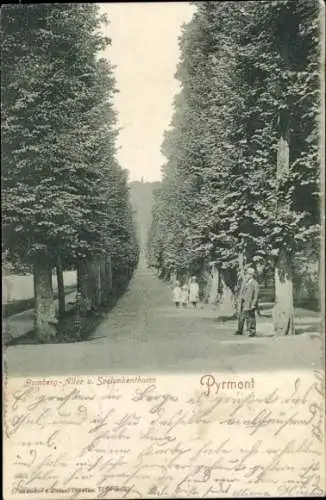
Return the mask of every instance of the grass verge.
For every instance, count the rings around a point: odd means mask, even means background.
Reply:
[[[67,311],[64,317],[56,327],[56,337],[43,343],[49,344],[68,343],[73,343],[88,340],[94,331],[102,322],[106,317],[108,313],[115,305],[126,290],[126,288],[122,288],[110,296],[107,304],[96,310],[92,310],[86,315],[80,317],[79,329],[77,328],[76,321],[76,307],[72,307],[69,311]],[[39,344],[41,343],[36,334],[35,329],[32,329],[25,334],[19,337],[8,339],[5,343],[6,346],[33,344]]]
[[[34,308],[34,298],[28,298],[30,299],[25,299],[17,301],[13,301],[3,305],[3,317],[6,318]],[[76,285],[65,286],[65,296],[71,293],[76,289]],[[54,299],[58,299],[58,294],[56,291],[54,294]]]

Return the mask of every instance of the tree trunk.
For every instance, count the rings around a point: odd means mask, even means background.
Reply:
[[[111,255],[108,253],[105,257],[103,265],[104,269],[103,276],[103,303],[104,305],[108,305],[110,301],[110,299],[112,292],[112,270]]]
[[[236,312],[235,307],[234,295],[231,289],[227,284],[222,272],[221,273],[220,278],[220,282],[222,286],[222,293],[221,298],[218,309],[220,317],[221,316],[226,317],[230,317],[230,318],[234,316]]]
[[[100,258],[96,258],[95,269],[95,273],[96,281],[95,279],[96,293],[96,305],[98,309],[101,306],[102,302],[102,279],[101,268],[102,262]]]
[[[56,336],[56,330],[55,326],[56,322],[55,315],[55,306],[53,297],[52,278],[52,270],[49,264],[48,256],[44,253],[40,254],[34,264],[33,269],[34,287],[35,309],[35,329],[37,336],[41,342],[47,341]]]
[[[101,305],[102,299],[102,293],[101,270],[101,258],[97,256],[92,259],[91,266],[91,276],[92,298],[92,303],[94,310],[98,309]]]
[[[61,257],[60,252],[57,257],[56,267],[57,281],[58,288],[59,316],[59,320],[62,320],[64,316],[65,312],[65,299],[64,284],[63,271]]]
[[[274,331],[276,336],[295,335],[294,320],[293,295],[293,278],[291,266],[291,260],[289,254],[285,249],[281,249],[280,254],[275,267],[275,300],[276,302],[273,311],[273,315]]]
[[[211,288],[212,276],[210,271],[206,269],[205,270],[202,277],[203,283],[203,296],[202,300],[203,304],[208,304],[209,302],[209,296]]]
[[[211,271],[212,276],[211,280],[211,284],[209,294],[209,299],[208,297],[209,304],[216,305],[218,301],[219,291],[219,284],[220,278],[219,271],[216,265],[214,264]]]
[[[275,268],[275,305],[273,311],[273,321],[275,334],[279,336],[290,335],[295,334],[294,325],[293,287],[293,278],[291,256],[284,246],[279,251],[279,253]],[[289,168],[289,147],[288,128],[284,127],[284,131],[280,138],[278,147],[277,158],[277,179],[280,184],[288,174]],[[277,209],[278,213],[288,210],[283,200],[277,199]]]
[[[104,305],[106,302],[106,290],[107,286],[106,281],[106,275],[105,262],[106,256],[103,255],[101,258],[100,263],[100,273],[101,293],[101,305]]]
[[[240,295],[243,285],[245,278],[245,267],[246,263],[245,250],[243,250],[239,252],[238,257],[238,262],[239,268],[237,278],[236,289],[235,287],[234,302],[235,308],[238,315],[240,314],[240,308],[241,304],[240,299]]]
[[[108,300],[108,288],[107,277],[108,279],[107,272],[107,255],[103,255],[101,258],[100,263],[100,270],[101,290],[101,305],[103,305],[107,304]]]
[[[243,278],[245,273],[245,256],[243,251],[241,252],[240,252],[238,256],[239,268],[241,278]]]
[[[236,293],[237,297],[238,297],[240,290],[245,278],[245,269],[246,261],[244,252],[243,251],[239,253],[238,258],[239,270],[238,270],[236,286]]]
[[[77,288],[80,295],[80,310],[81,314],[84,314],[91,310],[92,302],[91,298],[90,281],[90,275],[89,262],[87,258],[79,260],[77,267]]]

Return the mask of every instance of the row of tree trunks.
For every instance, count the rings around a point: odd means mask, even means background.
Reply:
[[[112,272],[111,255],[106,255],[80,260],[77,270],[77,300],[80,313],[84,314],[92,310],[96,310],[103,305],[108,305],[112,291]],[[40,341],[47,341],[56,336],[56,323],[57,323],[53,290],[52,277],[52,268],[46,249],[38,254],[33,265],[34,291],[35,303],[35,316],[34,325],[37,336]],[[58,319],[63,319],[65,312],[65,296],[63,270],[61,255],[57,255],[56,270],[58,289],[58,300],[59,304]]]
[[[82,313],[86,313],[92,310],[95,310],[104,305],[108,304],[112,290],[112,268],[110,255],[103,256],[89,257],[81,260],[78,264],[77,271],[77,286],[81,299],[81,309]]]
[[[77,266],[77,289],[79,297],[81,311],[85,313],[91,310],[92,306],[92,302],[91,298],[92,296],[90,288],[89,278],[90,274],[89,269],[89,260],[85,258],[86,259],[80,259]]]
[[[101,271],[102,263],[102,259],[99,257],[93,257],[91,265],[91,273],[90,278],[93,289],[92,300],[92,309],[95,310],[99,308],[102,304],[102,295],[103,297],[102,288],[102,275]]]
[[[230,283],[230,277],[226,271],[224,272],[221,271],[218,266],[215,262],[211,262],[210,266],[211,266],[210,276],[207,283],[207,291],[204,297],[207,297],[207,302],[212,305],[218,305],[219,313],[222,316],[234,316],[234,294],[231,288]]]

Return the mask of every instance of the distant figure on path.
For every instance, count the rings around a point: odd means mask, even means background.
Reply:
[[[243,333],[244,324],[246,321],[246,326],[249,333],[249,337],[254,337],[256,334],[256,316],[255,312],[257,307],[259,291],[259,287],[257,282],[254,276],[254,271],[252,268],[248,268],[246,273],[246,277],[241,286],[239,294],[239,305],[238,328],[234,335],[242,335]]]
[[[172,284],[176,284],[177,280],[177,273],[175,269],[172,269],[170,276],[170,280]],[[180,286],[180,281],[179,284]]]
[[[184,308],[186,308],[188,304],[189,296],[189,289],[187,284],[185,284],[182,286],[181,293],[181,301]]]
[[[195,276],[194,275],[191,279],[189,290],[189,301],[193,306],[195,309],[199,300],[199,286],[197,282],[197,280]]]
[[[180,285],[180,283],[177,279],[175,282],[175,286],[173,289],[173,300],[177,308],[179,307],[182,297],[182,291]]]

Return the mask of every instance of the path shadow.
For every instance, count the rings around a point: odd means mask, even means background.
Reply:
[[[229,349],[232,356],[252,355],[253,356],[263,353],[266,348],[262,344],[258,344],[254,342],[254,339],[249,339],[253,341],[251,342],[232,342],[228,343]]]
[[[318,332],[319,335],[321,329],[319,324],[309,325],[309,326],[301,325],[299,327],[295,327],[295,335],[298,335],[306,333],[314,333]]]
[[[222,323],[229,321],[233,321],[237,320],[237,316],[238,315],[234,314],[231,316],[223,316],[223,315],[213,318],[213,321],[219,323],[221,322]]]
[[[106,339],[109,337],[106,335],[101,335],[103,336],[95,337],[91,337],[83,341],[87,343],[93,342],[94,343],[98,340],[102,339]]]
[[[275,337],[275,334],[273,333],[267,333],[257,332],[255,336],[255,337],[262,338],[271,338]]]

